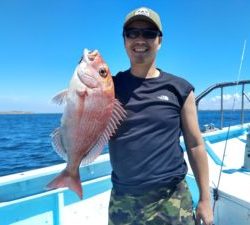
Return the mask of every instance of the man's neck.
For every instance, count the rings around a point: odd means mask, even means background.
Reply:
[[[135,75],[134,76],[147,79],[152,78],[158,77],[160,75],[160,71],[156,69],[155,65],[148,66],[142,65],[138,64],[140,65],[132,65],[130,70],[131,74]]]

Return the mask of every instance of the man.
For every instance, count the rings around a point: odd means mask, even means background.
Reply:
[[[109,143],[111,164],[113,169],[112,176],[113,188],[111,194],[109,209],[109,225],[161,224],[176,225],[189,225],[194,224],[191,196],[184,178],[187,172],[187,168],[179,142],[181,131],[183,134],[188,155],[200,192],[200,197],[196,212],[196,224],[200,224],[201,219],[205,225],[211,225],[213,218],[210,202],[208,178],[208,168],[207,157],[198,125],[193,86],[183,79],[160,70],[155,66],[156,55],[161,46],[162,38],[162,27],[159,15],[151,9],[143,7],[133,11],[127,15],[123,29],[123,35],[125,47],[130,60],[131,67],[127,71],[118,73],[114,78],[116,96],[123,105],[127,113],[127,117]]]

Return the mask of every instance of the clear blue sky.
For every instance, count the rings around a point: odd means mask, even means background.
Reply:
[[[128,68],[129,64],[124,48],[121,34],[123,22],[127,13],[133,9],[142,6],[150,7],[160,13],[164,31],[163,44],[157,58],[158,67],[168,72],[184,77],[194,85],[196,89],[195,93],[198,94],[207,87],[215,83],[226,81],[235,81],[237,78],[244,41],[247,40],[247,44],[240,79],[250,79],[250,0],[147,0],[143,1],[137,0],[92,0],[88,1],[78,0],[0,0],[0,111],[13,110],[24,110],[36,112],[55,112],[62,111],[61,107],[50,103],[50,99],[60,90],[66,88],[84,48],[99,50],[110,67],[113,74]]]

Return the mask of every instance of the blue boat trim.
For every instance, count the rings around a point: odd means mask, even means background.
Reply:
[[[213,150],[213,149],[210,142],[209,141],[205,141],[205,145],[206,151],[207,151],[209,155],[213,160],[216,164],[222,166],[220,165],[225,166],[225,165],[221,160],[216,154]]]
[[[45,190],[46,186],[48,183],[48,181],[50,181],[57,175],[59,171],[54,171],[54,173],[48,174],[43,174],[43,176],[36,177],[36,176],[27,177],[25,178],[21,176],[19,181],[15,180],[12,182],[0,185],[0,202],[10,201],[13,200],[29,196],[36,194],[43,193]],[[99,177],[110,175],[111,171],[111,166],[109,160],[98,163],[91,164],[85,167],[81,167],[80,172],[80,176],[81,174],[82,181],[86,181],[95,179]],[[63,163],[61,168],[65,168]]]
[[[236,172],[245,173],[250,173],[250,169],[242,168],[235,169],[231,168],[233,169],[226,169],[222,170],[223,172],[228,174],[232,174]]]

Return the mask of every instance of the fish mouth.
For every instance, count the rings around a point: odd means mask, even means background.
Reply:
[[[96,51],[90,51],[86,49],[84,49],[83,59],[79,66],[77,71],[77,75],[81,82],[85,85],[90,88],[96,88],[97,86],[97,82],[95,78],[93,77],[93,73],[95,73],[95,72],[91,65],[90,67],[89,65],[95,58],[97,53],[99,53],[95,50]]]
[[[84,60],[88,63],[93,62],[98,54],[98,50],[92,50],[84,49]]]

